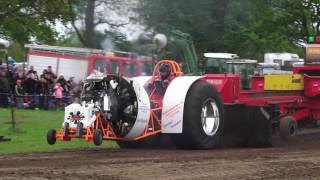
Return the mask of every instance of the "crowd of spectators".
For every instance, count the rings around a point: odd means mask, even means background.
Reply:
[[[7,107],[10,105],[14,105],[19,108],[42,109],[46,110],[51,109],[63,108],[65,106],[71,103],[76,98],[80,97],[80,88],[78,83],[72,77],[66,80],[62,73],[58,76],[54,73],[51,66],[48,66],[40,75],[35,71],[33,66],[30,66],[29,69],[25,69],[22,65],[16,65],[7,63],[8,65],[0,65],[0,107]]]

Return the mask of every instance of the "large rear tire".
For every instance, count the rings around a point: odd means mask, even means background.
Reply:
[[[197,81],[192,85],[187,94],[184,106],[183,125],[183,133],[174,135],[172,137],[173,142],[178,148],[197,149],[206,149],[217,148],[220,144],[220,139],[222,135],[224,124],[224,108],[219,94],[215,87],[204,81]]]

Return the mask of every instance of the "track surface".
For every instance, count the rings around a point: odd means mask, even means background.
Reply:
[[[311,135],[313,136],[300,137],[296,143],[284,145],[277,141],[274,148],[261,149],[239,148],[228,148],[213,150],[178,150],[174,149],[158,150],[106,149],[77,150],[46,153],[17,154],[0,156],[0,179],[115,179],[179,179],[183,180],[188,179],[320,179],[320,135]]]

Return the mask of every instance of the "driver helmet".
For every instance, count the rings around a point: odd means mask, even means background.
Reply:
[[[160,75],[162,79],[167,79],[169,76],[171,72],[171,68],[170,68],[169,64],[162,64],[161,66],[160,64],[159,71]]]

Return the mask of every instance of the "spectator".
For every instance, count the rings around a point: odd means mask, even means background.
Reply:
[[[12,57],[8,57],[8,64],[9,70],[12,74],[13,76],[15,73],[16,69],[15,65],[16,67],[16,62]]]
[[[43,77],[45,76],[45,73],[46,75],[48,71],[45,69],[41,72],[43,73],[39,76],[44,76]],[[40,77],[40,78],[41,78],[42,77]]]
[[[68,82],[69,90],[69,100],[68,104],[70,104],[74,102],[76,98],[80,97],[79,90],[80,92],[79,84],[78,84],[74,81],[74,77],[70,77],[72,78],[69,78]]]
[[[0,107],[6,107],[10,104],[9,103],[8,99],[10,91],[11,90],[10,87],[9,79],[6,73],[6,71],[4,67],[1,67],[0,70]]]
[[[47,110],[48,108],[48,97],[50,94],[49,90],[48,83],[44,76],[41,76],[39,83],[38,89],[38,93],[40,96],[39,108],[42,109]]]
[[[22,85],[23,85],[26,78],[25,77],[23,72],[18,72],[15,78],[15,83],[17,80],[21,80]]]
[[[14,90],[15,94],[16,98],[15,97],[16,101],[16,106],[19,108],[23,108],[24,106],[24,100],[23,96],[24,92],[22,84],[22,81],[21,80],[17,80],[15,86],[15,92]]]
[[[15,78],[20,74],[24,75],[24,72],[23,65],[18,65],[16,68],[15,75],[14,73],[14,78]]]
[[[9,83],[11,84],[9,84],[11,88],[12,91],[15,83],[14,80],[13,82],[15,71],[14,73],[14,69],[12,65],[7,65],[9,66],[5,66],[5,71],[9,79]]]
[[[69,90],[68,84],[66,80],[67,79],[65,79],[63,74],[60,74],[58,79],[57,82],[58,84],[59,82],[62,87],[64,91],[64,92],[68,92]]]
[[[34,96],[36,92],[36,83],[37,83],[35,79],[34,81],[34,75],[35,74],[32,73],[28,74],[28,78],[25,80],[24,85],[25,95],[26,95],[28,100],[29,108],[33,109],[35,106],[35,100]]]
[[[16,62],[12,57],[8,57],[8,64],[14,66],[15,66]]]
[[[33,75],[34,73],[34,78],[35,80],[39,81],[39,77],[36,70],[35,72],[34,70]]]
[[[27,71],[27,75],[31,73],[35,73],[34,66],[31,65],[29,68],[28,73]]]
[[[52,67],[50,66],[48,66],[48,69],[46,73],[47,74],[49,79],[55,80],[57,77],[54,73],[53,74]]]
[[[56,85],[54,87],[54,94],[56,101],[56,107],[58,108],[62,108],[63,106],[63,89],[60,83],[56,83]]]
[[[48,109],[52,109],[55,108],[55,99],[50,95],[53,95],[53,89],[54,83],[54,79],[50,78],[50,75],[49,75],[47,70],[44,70],[43,73],[43,75],[40,75],[44,77],[47,83],[48,90],[47,90],[49,95],[51,96],[47,96],[48,108]]]

